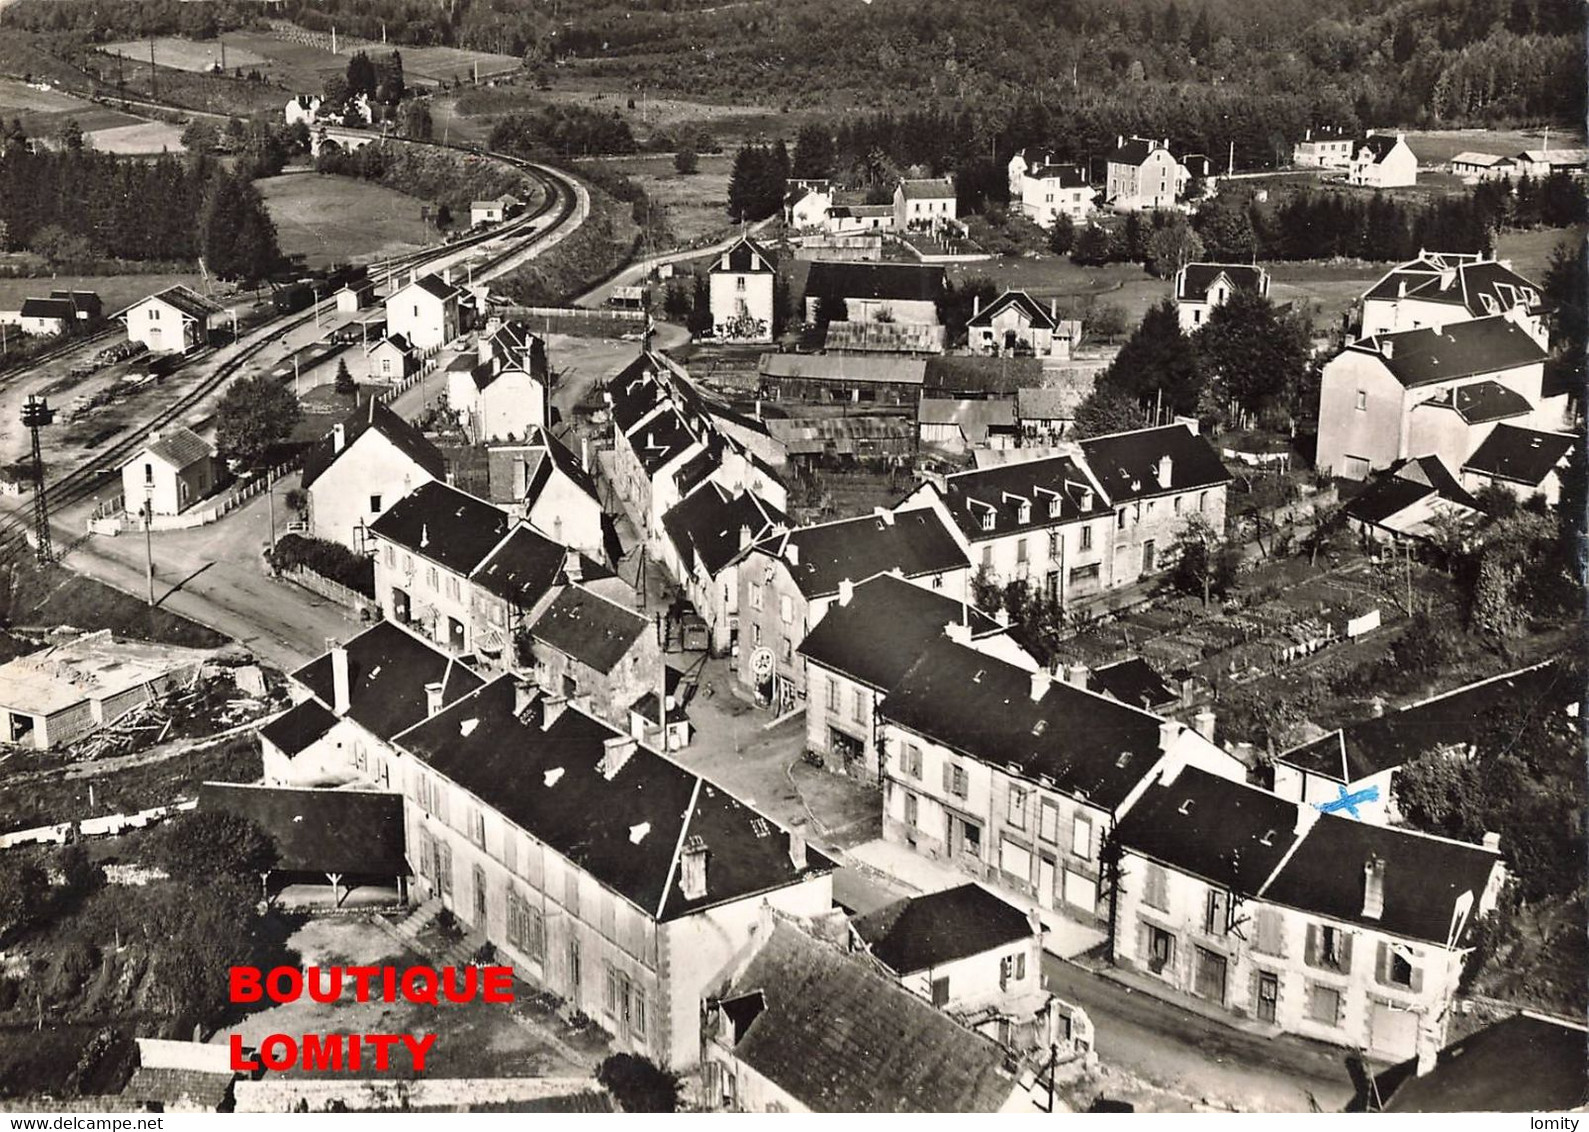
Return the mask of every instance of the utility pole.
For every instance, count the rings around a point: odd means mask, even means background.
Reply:
[[[45,398],[30,394],[23,408],[22,423],[30,431],[34,484],[33,514],[34,518],[36,559],[41,565],[53,561],[48,511],[40,442],[40,430],[53,423],[55,411],[49,407]]]
[[[155,59],[155,41],[151,37],[150,48],[151,86],[151,98],[156,100],[158,96],[157,85],[157,79]]]
[[[152,609],[155,605],[154,582],[154,566],[152,556],[152,487],[146,490],[146,496],[143,509],[143,515],[146,539],[146,567],[148,604]]]
[[[266,493],[268,501],[269,519],[269,528],[270,532],[269,541],[270,548],[273,552],[276,544],[276,528],[274,514],[274,485],[269,479],[269,470],[266,471],[267,485]]]

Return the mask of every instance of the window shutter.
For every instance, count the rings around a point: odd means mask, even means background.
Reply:
[[[1352,965],[1353,943],[1354,933],[1340,932],[1341,937],[1339,947],[1339,970],[1344,974],[1350,973]]]
[[[1310,923],[1307,928],[1305,951],[1305,961],[1308,966],[1319,966],[1319,940],[1320,932],[1319,925]]]
[[[1375,976],[1376,982],[1382,985],[1388,985],[1388,972],[1390,961],[1389,945],[1383,941],[1378,943]]]
[[[1411,975],[1409,988],[1414,994],[1421,993],[1423,986],[1423,968],[1420,966],[1411,966]]]
[[[953,783],[954,779],[952,763],[946,759],[942,765],[943,773],[943,788],[945,793],[949,794],[953,792]]]

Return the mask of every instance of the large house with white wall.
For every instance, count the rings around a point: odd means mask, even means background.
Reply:
[[[1355,135],[1334,127],[1310,128],[1305,129],[1305,137],[1293,144],[1293,165],[1304,167],[1344,169],[1349,167],[1355,139]]]
[[[1103,202],[1117,211],[1172,209],[1192,176],[1186,167],[1171,154],[1167,141],[1122,136],[1117,139],[1117,146],[1106,158],[1106,185]]]
[[[1360,298],[1359,311],[1360,337],[1370,337],[1503,314],[1523,328],[1542,347],[1549,348],[1548,310],[1538,286],[1515,272],[1509,263],[1471,253],[1437,253],[1424,251],[1416,259],[1394,267]]]
[[[972,316],[967,323],[968,346],[974,353],[1006,356],[1028,353],[1041,358],[1069,359],[1080,339],[1080,323],[1074,320],[1060,320],[1056,300],[1051,299],[1046,308],[1023,290],[1007,290],[984,306],[980,296],[974,296]]]
[[[783,202],[785,226],[794,231],[813,231],[822,229],[834,204],[834,191],[831,181],[823,179],[790,179]]]
[[[365,549],[365,530],[388,508],[424,484],[445,478],[445,460],[440,451],[414,427],[373,397],[305,451],[301,487],[309,495],[309,531],[316,537],[335,541],[359,553]]]
[[[771,255],[759,242],[747,236],[742,236],[714,261],[708,272],[709,304],[714,336],[719,340],[739,342],[771,343],[774,334],[776,265]]]
[[[1096,190],[1090,185],[1085,171],[1079,165],[1056,163],[1050,153],[1027,150],[1013,156],[1010,165],[1010,200],[1028,218],[1046,230],[1052,228],[1060,215],[1066,216],[1075,225],[1084,225],[1095,209]]]
[[[474,353],[463,353],[446,368],[448,406],[458,417],[460,425],[472,443],[521,440],[550,426],[550,377],[545,341],[521,322],[501,322],[480,332]]]
[[[128,514],[176,515],[213,492],[218,481],[219,471],[215,450],[192,430],[179,425],[151,432],[143,446],[121,466],[123,501]]]
[[[1159,773],[1116,830],[1121,852],[1111,947],[1114,960],[1194,999],[1284,1032],[1361,1050],[1378,1059],[1399,1060],[1443,1045],[1451,1006],[1479,921],[1494,908],[1505,874],[1494,836],[1480,846],[1354,820],[1207,774],[1190,765]]]
[[[937,326],[940,321],[936,303],[946,294],[946,277],[942,266],[910,263],[867,263],[818,260],[810,265],[805,288],[806,321],[814,323],[832,319],[834,308],[842,305],[845,321],[863,323],[890,322],[898,324]]]
[[[896,187],[893,199],[894,219],[894,230],[901,233],[918,232],[935,232],[956,219],[958,210],[956,189],[952,178],[903,179]]]
[[[143,343],[151,352],[188,352],[209,344],[212,331],[222,329],[228,312],[215,302],[188,287],[178,284],[136,302],[111,316],[125,323],[129,342]]]
[[[747,489],[734,494],[715,481],[708,480],[663,516],[665,536],[663,562],[708,627],[710,650],[718,655],[732,652],[739,638],[739,567],[752,545],[788,524],[788,516]]]
[[[607,534],[610,525],[601,505],[597,483],[575,455],[544,428],[531,428],[521,443],[491,445],[487,453],[489,501],[565,546],[573,548],[600,562],[608,559]]]
[[[1190,335],[1205,325],[1212,311],[1226,301],[1238,290],[1251,290],[1266,298],[1269,292],[1270,277],[1265,269],[1252,265],[1208,263],[1190,263],[1181,267],[1174,276],[1173,296],[1182,331]]]
[[[426,353],[432,352],[457,338],[461,332],[460,311],[463,291],[439,274],[427,273],[396,289],[385,301],[386,322],[388,334],[400,335],[417,350]]]
[[[1354,145],[1353,153],[1348,165],[1347,180],[1349,184],[1380,189],[1412,186],[1417,182],[1418,160],[1400,132],[1393,135],[1371,133],[1362,141]]]

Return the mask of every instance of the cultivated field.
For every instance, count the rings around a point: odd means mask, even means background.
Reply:
[[[1545,148],[1545,139],[1541,130],[1506,131],[1478,129],[1408,132],[1407,140],[1421,164],[1446,163],[1454,156],[1465,151],[1472,151],[1510,156],[1527,149]],[[1552,130],[1549,142],[1550,148],[1581,148],[1586,144],[1582,136],[1573,136],[1558,130]]]
[[[0,278],[0,309],[17,309],[25,298],[32,296],[46,296],[53,290],[67,289],[93,291],[99,295],[107,315],[127,306],[139,299],[176,284],[184,284],[202,290],[202,282],[196,273],[180,274],[148,274],[101,276],[66,276],[23,278]]]
[[[169,123],[148,121],[130,123],[109,128],[92,130],[85,135],[92,148],[111,153],[128,155],[157,154],[166,151],[177,153],[186,151],[180,139],[184,127]]]
[[[309,173],[293,173],[256,181],[277,226],[280,245],[285,254],[304,254],[312,267],[339,262],[365,262],[414,250],[436,242],[437,232],[421,220],[422,201],[382,186],[347,178]]]
[[[698,172],[688,175],[675,172],[672,154],[646,154],[590,162],[626,174],[645,191],[653,206],[663,210],[668,228],[679,244],[727,233],[731,227],[726,211],[728,181],[732,163],[731,155],[700,155]]]
[[[241,65],[261,70],[269,79],[279,80],[292,89],[318,90],[325,75],[345,72],[349,55],[361,49],[373,57],[398,49],[401,53],[406,81],[436,83],[471,80],[478,63],[480,79],[517,71],[521,63],[515,57],[443,47],[415,47],[406,45],[370,43],[339,37],[337,54],[330,52],[330,36],[295,29],[291,32],[241,32],[227,37],[227,65],[231,69],[234,48],[246,52],[257,61]]]
[[[224,70],[231,71],[239,67],[247,69],[257,68],[268,62],[267,58],[237,44],[229,37],[208,41],[197,41],[174,37],[161,37],[152,41],[154,63],[159,66],[201,73],[214,70],[224,57]],[[151,40],[139,40],[104,44],[101,50],[109,56],[122,56],[131,62],[149,64],[151,56]]]
[[[75,120],[85,132],[140,123],[142,119],[111,109],[56,88],[42,91],[29,87],[20,80],[0,78],[0,116],[19,119],[29,136],[49,139],[57,134],[69,120]]]

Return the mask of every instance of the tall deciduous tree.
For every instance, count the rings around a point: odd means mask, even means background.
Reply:
[[[287,438],[301,416],[299,404],[290,391],[269,374],[258,374],[239,379],[229,387],[219,406],[217,416],[217,443],[223,454],[251,468],[259,467],[271,446]]]
[[[1076,440],[1126,431],[1143,426],[1143,417],[1140,407],[1134,399],[1107,385],[1098,385],[1086,396],[1077,408],[1073,428]]]
[[[1240,407],[1255,413],[1273,405],[1289,401],[1289,392],[1301,386],[1309,358],[1306,337],[1297,319],[1282,314],[1269,299],[1253,290],[1238,289],[1222,304],[1215,308],[1196,337],[1199,354],[1208,377],[1219,382]]]
[[[1099,383],[1139,402],[1162,399],[1162,403],[1174,412],[1189,413],[1195,412],[1204,381],[1197,350],[1193,341],[1181,330],[1178,312],[1172,300],[1166,298],[1148,312],[1108,369],[1100,376]]]

